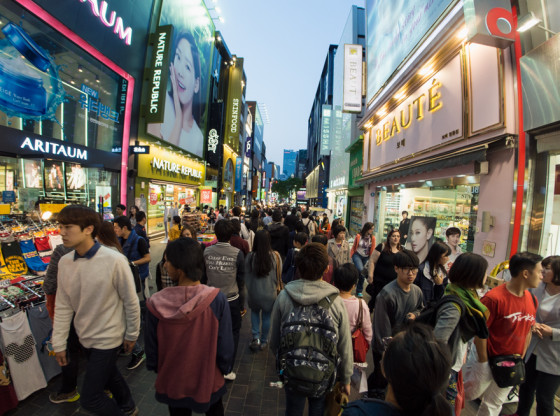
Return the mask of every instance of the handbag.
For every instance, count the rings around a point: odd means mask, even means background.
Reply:
[[[325,407],[324,416],[338,416],[342,414],[343,408],[349,401],[348,395],[344,392],[341,388],[340,382],[337,382],[332,390],[326,394],[325,399]]]
[[[274,254],[276,262],[276,275],[277,275],[276,288],[277,296],[283,289],[283,282],[281,276],[282,272],[281,271],[281,261],[280,256],[278,252],[274,251]]]
[[[500,388],[516,386],[525,382],[525,365],[522,357],[517,354],[513,355],[506,355],[493,357],[489,359],[489,363],[493,379]]]
[[[352,334],[352,342],[353,350],[354,362],[361,363],[366,362],[366,356],[369,349],[369,344],[364,335],[362,330],[363,326],[363,313],[362,302],[359,298],[359,311],[358,320],[356,328]]]

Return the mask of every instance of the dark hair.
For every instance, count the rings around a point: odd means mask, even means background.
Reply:
[[[329,264],[329,259],[326,248],[324,245],[317,243],[311,243],[306,245],[296,254],[295,262],[297,270],[301,279],[313,281],[318,280],[322,277]]]
[[[542,266],[545,267],[550,267],[553,273],[553,277],[551,283],[555,285],[560,286],[560,256],[550,256],[542,260]]]
[[[214,227],[215,235],[219,242],[229,242],[233,233],[233,227],[229,219],[222,219],[217,221]]]
[[[333,238],[336,238],[340,232],[346,232],[346,228],[344,226],[340,225],[337,225],[332,228],[332,232]]]
[[[324,234],[317,234],[313,236],[311,240],[314,243],[319,243],[325,246],[328,244],[328,239],[326,235]]]
[[[437,218],[433,217],[414,217],[411,221],[411,227],[414,222],[419,221],[428,229],[435,230],[436,225],[437,221]]]
[[[239,235],[239,234],[241,231],[241,221],[236,218],[234,218],[230,220],[233,228],[233,234]]]
[[[119,208],[124,211],[126,210],[126,206],[123,204],[118,204],[117,203],[116,208]]]
[[[122,254],[122,248],[120,243],[115,232],[113,223],[107,221],[103,221],[100,225],[96,236],[97,240],[102,244],[108,247],[113,247],[117,249]]]
[[[193,226],[192,226],[188,224],[183,224],[181,230],[181,237],[185,238],[189,238],[187,237],[183,237],[183,233],[185,230],[189,230],[191,234],[191,238],[196,239],[197,233]]]
[[[446,231],[446,237],[448,237],[454,235],[461,235],[461,231],[459,228],[455,227],[448,227]]]
[[[394,266],[400,268],[419,267],[419,260],[417,256],[412,250],[403,249],[396,253],[395,252],[394,261]]]
[[[116,224],[121,228],[127,228],[130,232],[132,229],[132,225],[130,219],[126,216],[122,215],[124,216],[120,216],[115,219],[114,222]]]
[[[475,289],[482,288],[488,267],[488,261],[480,255],[468,252],[460,255],[456,258],[449,272],[448,277],[450,282],[466,289]]]
[[[437,264],[439,261],[442,255],[447,255],[448,257],[451,253],[451,248],[446,244],[440,241],[435,241],[433,245],[430,248],[427,254],[425,261],[428,261],[430,269],[429,271],[431,276],[433,276],[436,269],[436,267],[441,270],[445,275],[447,270],[442,266]]]
[[[366,233],[373,228],[373,223],[371,222],[366,222],[363,226],[360,232],[358,233],[363,237]]]
[[[519,276],[524,270],[533,271],[537,264],[542,261],[542,257],[540,255],[528,252],[520,252],[522,253],[517,253],[512,256],[509,261],[509,268],[512,278]]]
[[[200,122],[202,111],[202,106],[200,102],[200,96],[203,84],[199,52],[196,43],[192,34],[187,32],[180,32],[175,36],[172,51],[171,62],[174,62],[178,46],[181,40],[184,39],[189,43],[193,59],[194,71],[194,79],[199,78],[199,91],[193,94],[192,112],[193,116],[197,123]],[[173,100],[173,91],[172,87],[168,94]],[[171,87],[171,82],[169,82],[169,83]]]
[[[253,219],[257,219],[258,221],[260,214],[259,216],[259,211],[257,209],[253,209],[251,212],[250,217]]]
[[[280,222],[282,219],[282,214],[280,210],[275,210],[272,214],[272,220],[275,222]]]
[[[165,258],[172,266],[183,271],[187,278],[192,281],[198,281],[202,278],[204,267],[205,269],[202,249],[200,245],[196,240],[189,238],[181,237],[168,243],[165,252]]]
[[[393,250],[391,250],[390,240],[393,234],[397,233],[401,234],[398,228],[392,228],[387,235],[387,238],[385,243],[383,247],[383,252],[389,253]],[[403,248],[400,243],[400,238],[397,244],[397,248],[400,252]]]
[[[385,352],[382,362],[384,375],[391,386],[396,401],[406,415],[431,416],[451,416],[453,409],[442,394],[448,384],[451,367],[451,358],[448,346],[437,340],[434,335],[432,328],[420,323],[414,323],[395,336],[389,344]]]
[[[241,208],[237,206],[236,206],[232,208],[232,212],[233,216],[235,216],[239,217],[241,213]]]
[[[341,220],[340,218],[337,218],[333,220],[331,224],[331,229],[333,232],[333,236],[334,234],[334,229],[340,224]]]
[[[96,237],[101,221],[99,214],[90,208],[82,205],[70,205],[63,208],[59,213],[56,220],[61,224],[66,225],[78,225],[82,231],[89,226],[93,226],[92,238]]]
[[[173,223],[176,224],[180,225],[181,223],[181,217],[177,215],[175,216],[173,216]]]
[[[306,211],[303,211],[302,214],[301,213],[303,219],[307,218],[309,217],[309,213],[306,209]]]
[[[341,266],[335,269],[333,275],[333,285],[341,291],[349,292],[355,284],[357,284],[359,276],[359,273],[356,267],[351,263],[346,263]]]
[[[306,244],[308,240],[308,236],[306,233],[302,232],[297,232],[294,237],[294,241],[300,243],[302,246]]]
[[[408,211],[404,210],[405,211],[402,211],[401,215],[407,214],[407,217],[409,215]]]
[[[146,213],[143,211],[137,211],[136,215],[135,216],[136,221],[139,222],[146,218]]]
[[[306,228],[301,220],[299,220],[295,223],[294,228],[294,229],[296,233],[303,232],[303,230]]]
[[[134,219],[135,218],[135,214],[139,212],[139,207],[135,205],[133,205],[129,207],[129,217],[132,218],[133,218],[134,215]],[[134,208],[135,212],[133,215],[132,211]]]
[[[272,259],[273,252],[271,246],[270,235],[267,230],[258,230],[255,234],[252,250],[253,255],[251,261],[251,269],[256,271],[256,277],[264,277],[271,271],[273,266]]]

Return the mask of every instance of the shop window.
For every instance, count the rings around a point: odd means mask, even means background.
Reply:
[[[122,145],[124,101],[121,94],[124,83],[123,79],[40,20],[18,5],[10,2],[3,2],[0,6],[1,27],[3,34],[0,44],[0,80],[2,95],[0,102],[0,125],[106,151]],[[21,47],[27,44],[28,56],[22,55],[15,46]]]

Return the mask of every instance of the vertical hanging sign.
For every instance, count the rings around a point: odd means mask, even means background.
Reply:
[[[343,112],[360,113],[362,105],[362,45],[346,44],[344,46],[344,65],[343,88]]]

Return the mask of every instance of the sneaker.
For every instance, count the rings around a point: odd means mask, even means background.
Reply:
[[[71,392],[67,393],[51,393],[49,396],[49,400],[53,403],[57,404],[67,402],[74,402],[80,399],[80,395],[77,391],[77,389],[76,389]]]
[[[250,348],[252,351],[256,351],[259,350],[260,346],[260,341],[257,337],[255,340],[254,338],[250,344]]]
[[[267,344],[266,342],[262,342],[260,346],[260,349],[261,351],[266,349],[267,348]]]
[[[224,375],[224,379],[230,381],[234,381],[236,378],[236,374],[234,372],[230,372],[230,373]]]
[[[132,354],[131,360],[130,361],[126,368],[129,370],[132,370],[138,367],[145,359],[144,351],[140,352],[142,353],[136,354]]]
[[[124,411],[123,409],[123,413],[127,416],[137,416],[139,413],[139,411],[138,407],[134,407],[134,408],[128,411]]]

